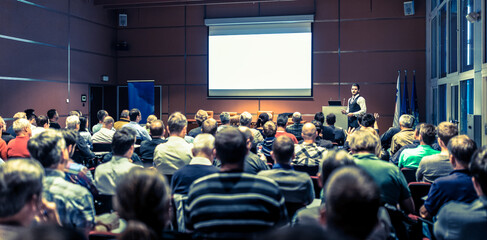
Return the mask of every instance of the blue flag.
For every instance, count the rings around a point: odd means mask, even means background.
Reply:
[[[399,123],[401,104],[402,99],[401,98],[400,79],[400,71],[398,71],[398,74],[396,88],[395,110],[394,114],[393,127],[400,128]]]
[[[419,111],[418,107],[417,98],[415,78],[415,71],[413,71],[413,81],[412,85],[411,104],[411,113],[415,119],[413,127],[414,126],[416,126],[419,121]]]
[[[406,114],[410,114],[409,101],[409,97],[407,83],[407,71],[405,71],[405,77],[404,86],[401,98],[401,108],[400,115]]]

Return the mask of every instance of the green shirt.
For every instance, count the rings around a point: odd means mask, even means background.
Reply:
[[[374,154],[367,153],[363,154],[354,154],[355,162],[357,165],[367,171],[375,181],[379,187],[381,192],[381,203],[388,203],[395,206],[397,204],[401,201],[410,197],[411,195],[406,181],[404,177],[400,172],[398,167],[393,164],[379,159],[374,155]]]
[[[400,156],[398,163],[398,167],[401,168],[408,168],[417,169],[421,160],[423,157],[441,153],[439,152],[441,151],[434,150],[431,146],[427,145],[419,145],[419,146],[415,148],[407,149],[403,150]]]

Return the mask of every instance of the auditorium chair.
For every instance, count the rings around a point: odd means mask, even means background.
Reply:
[[[428,195],[429,191],[431,187],[431,183],[423,182],[410,182],[408,185],[409,188],[414,202],[415,208],[415,213],[419,215],[419,211],[420,207],[424,204],[424,202],[423,198]]]
[[[407,182],[408,183],[412,182],[416,182],[416,173],[417,169],[413,168],[401,168],[401,171],[405,178]]]
[[[294,170],[302,172],[306,172],[307,173],[311,176],[316,176],[319,170],[319,165],[313,166],[294,165],[293,165]]]

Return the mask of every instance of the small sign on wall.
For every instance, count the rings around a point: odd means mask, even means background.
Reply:
[[[404,12],[405,16],[410,16],[415,14],[414,5],[414,1],[408,1],[404,2]]]

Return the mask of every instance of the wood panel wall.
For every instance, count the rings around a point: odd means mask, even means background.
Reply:
[[[115,18],[113,11],[106,10],[101,7],[95,7],[92,1],[80,0],[32,0],[26,1],[0,0],[0,115],[6,118],[10,118],[17,112],[32,107],[37,115],[45,115],[48,109],[55,108],[61,116],[67,115],[69,111],[77,109],[88,115],[90,110],[88,104],[82,105],[81,100],[81,94],[89,95],[89,85],[116,84],[116,52],[113,46],[116,37]],[[107,75],[112,79],[107,83],[101,83],[101,75]],[[64,126],[63,116],[59,123]]]
[[[213,110],[217,114],[223,111],[248,111],[255,114],[260,110],[271,110],[277,113],[301,111],[309,121],[329,100],[342,100],[349,97],[351,84],[355,82],[361,84],[361,93],[367,100],[368,111],[381,113],[380,127],[385,130],[392,124],[397,74],[398,69],[416,70],[418,88],[419,102],[423,104],[425,97],[425,1],[416,1],[416,15],[404,17],[402,2],[386,0],[299,0],[291,2],[279,2],[176,7],[127,9],[116,11],[128,14],[128,27],[118,28],[117,37],[119,41],[127,41],[131,48],[127,51],[118,51],[118,83],[123,86],[129,79],[154,79],[156,85],[162,85],[163,95],[161,99],[163,119],[176,110],[193,116],[199,109]],[[241,99],[208,99],[206,95],[207,83],[207,29],[204,23],[204,18],[247,17],[297,14],[315,14],[315,21],[313,27],[313,61],[314,95],[313,99]],[[421,118],[424,119],[425,106],[420,106]]]

